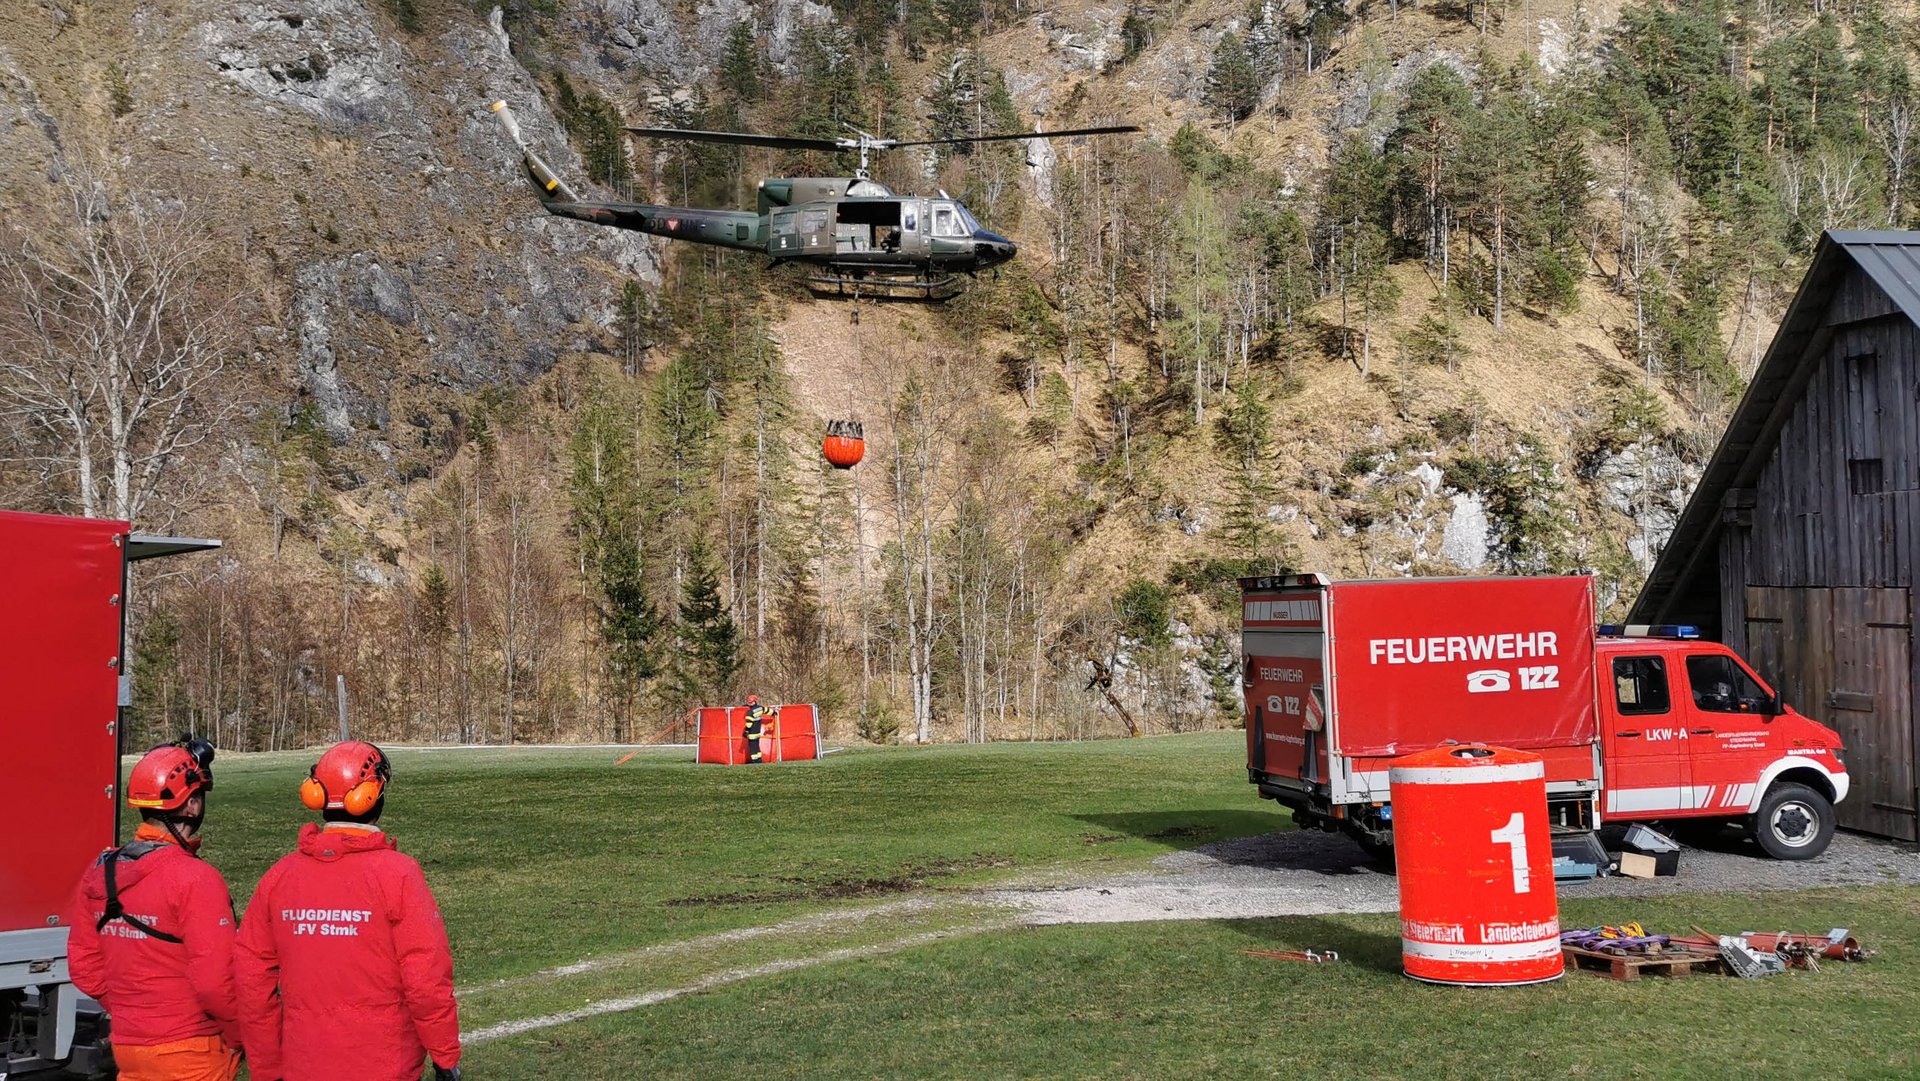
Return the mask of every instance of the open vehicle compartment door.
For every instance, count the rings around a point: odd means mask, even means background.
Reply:
[[[1328,781],[1328,698],[1324,591],[1311,583],[1266,591],[1248,590],[1244,599],[1242,641],[1249,768],[1276,777],[1295,778],[1311,784]]]
[[[118,737],[117,718],[125,523],[0,512],[0,595],[7,599],[5,616],[0,617],[0,695],[4,695],[4,735],[15,759],[30,766],[17,774],[8,805],[33,809],[32,819],[13,831],[0,856],[0,931],[62,926],[72,889],[89,862],[114,841],[117,804]]]

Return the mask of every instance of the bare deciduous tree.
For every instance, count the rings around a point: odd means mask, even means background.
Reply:
[[[34,233],[16,226],[0,250],[0,415],[36,439],[13,453],[34,462],[62,481],[65,499],[85,515],[141,520],[181,457],[212,435],[237,407],[226,373],[231,353],[229,298],[219,294],[210,269],[217,238],[204,220],[177,204],[116,194],[97,178],[80,176],[67,182],[64,223]]]

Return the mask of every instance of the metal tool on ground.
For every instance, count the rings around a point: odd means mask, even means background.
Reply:
[[[1866,960],[1873,952],[1862,947],[1846,928],[1834,928],[1825,935],[1778,932],[1770,933],[1742,932],[1740,936],[1756,949],[1773,951],[1789,956],[1802,954],[1823,959],[1858,962]]]
[[[1244,950],[1244,954],[1251,957],[1319,964],[1335,962],[1339,961],[1339,954],[1333,950],[1316,951],[1311,949],[1304,950]]]
[[[1756,949],[1740,937],[1728,935],[1718,938],[1720,955],[1734,975],[1744,978],[1754,978],[1775,975],[1785,971],[1785,961],[1777,954]]]

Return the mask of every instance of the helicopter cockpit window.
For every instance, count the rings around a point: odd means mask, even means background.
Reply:
[[[969,235],[962,225],[960,216],[953,204],[935,204],[933,211],[933,235],[939,237],[963,237]]]
[[[983,231],[977,220],[973,217],[968,209],[962,205],[957,208],[963,224],[966,228],[966,236],[973,233]]]

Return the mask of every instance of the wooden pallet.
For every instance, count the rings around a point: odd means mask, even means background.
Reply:
[[[1698,973],[1725,974],[1724,963],[1718,955],[1684,951],[1668,951],[1659,953],[1619,955],[1588,950],[1572,946],[1563,946],[1563,954],[1570,967],[1589,970],[1622,982],[1636,980],[1643,974],[1676,977]]]

